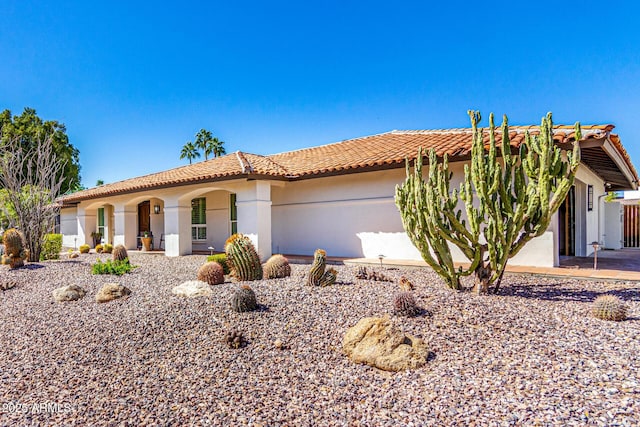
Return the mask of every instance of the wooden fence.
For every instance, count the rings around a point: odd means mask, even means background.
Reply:
[[[624,247],[633,248],[640,248],[640,205],[624,205]]]

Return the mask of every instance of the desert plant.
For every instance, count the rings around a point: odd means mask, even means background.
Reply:
[[[332,268],[325,272],[326,264],[326,251],[318,248],[314,253],[314,259],[307,277],[307,285],[314,286],[329,286],[336,282],[337,275],[337,271]]]
[[[106,244],[104,245],[103,246],[103,253],[107,253],[108,254],[112,253],[113,249],[113,246],[110,244]]]
[[[267,261],[263,267],[263,279],[269,279],[289,277],[291,274],[291,268],[287,258],[282,255],[277,254],[270,257]]]
[[[625,320],[627,316],[627,305],[620,299],[613,295],[601,295],[593,302],[592,311],[593,316],[602,320],[617,321]]]
[[[239,312],[245,312],[252,311],[257,309],[257,302],[255,292],[247,285],[243,285],[235,289],[232,295],[231,302],[231,306],[234,311]]]
[[[59,256],[62,249],[62,241],[63,237],[62,234],[45,234],[42,246],[42,250],[40,256],[40,260],[42,261],[46,260],[59,259]]]
[[[214,261],[210,261],[202,265],[199,270],[197,275],[197,279],[204,282],[208,283],[210,285],[216,285],[224,283],[224,274],[223,267],[218,263]]]
[[[95,246],[95,249],[94,247],[96,253],[102,253],[104,250],[104,246],[101,244],[99,244]]]
[[[24,246],[24,237],[21,232],[13,228],[5,231],[3,236],[3,240],[5,247],[5,252],[9,262],[10,268],[19,268],[24,266],[24,262],[28,255],[27,251]]]
[[[240,281],[246,281],[261,280],[263,275],[261,262],[256,250],[250,238],[241,234],[234,234],[225,242],[225,253],[232,269],[232,274]]]
[[[82,244],[84,245],[79,246],[79,252],[82,254],[86,254],[90,252],[90,245],[86,244]]]
[[[136,266],[132,266],[127,257],[123,260],[108,260],[103,263],[99,258],[96,263],[92,265],[92,274],[107,274],[122,275],[131,271]]]
[[[394,309],[394,314],[409,317],[415,316],[420,313],[421,310],[418,306],[412,292],[406,291],[401,291],[394,295],[393,305]]]
[[[223,268],[225,276],[226,275],[230,274],[230,271],[229,264],[227,261],[227,257],[225,253],[220,253],[218,254],[214,254],[207,257],[207,262],[213,261],[219,263]]]
[[[126,248],[122,245],[118,245],[113,248],[112,259],[115,261],[122,261],[128,258],[128,254]]]
[[[428,178],[425,182],[422,174],[423,154],[419,149],[412,174],[409,160],[406,161],[406,181],[396,188],[396,204],[401,213],[404,229],[429,266],[453,289],[463,290],[460,277],[475,274],[475,288],[479,291],[497,292],[508,260],[519,252],[528,241],[545,233],[553,215],[564,200],[573,183],[580,160],[579,142],[573,142],[573,150],[563,153],[553,140],[553,126],[551,113],[542,119],[539,134],[533,135],[526,131],[518,154],[512,154],[508,122],[505,115],[502,126],[501,154],[502,162],[498,160],[493,114],[490,115],[489,148],[485,151],[485,138],[482,130],[477,128],[481,113],[469,110],[472,128],[471,164],[464,167],[464,178],[459,190],[449,191],[452,174],[449,170],[447,154],[439,164],[435,150],[430,150]],[[467,268],[455,267],[449,244],[457,246],[471,263]],[[580,124],[575,124],[575,141],[581,141]],[[462,209],[458,208],[459,198],[464,202],[466,219],[462,219]]]
[[[236,329],[231,329],[226,332],[224,336],[224,342],[231,348],[237,349],[241,347],[245,341],[242,332]]]
[[[366,267],[360,266],[357,271],[356,278],[363,280],[380,281],[391,282],[392,280],[383,274],[374,270],[368,271]]]
[[[405,276],[401,276],[399,282],[399,286],[402,291],[410,291],[414,289],[414,287],[413,283],[408,280]]]

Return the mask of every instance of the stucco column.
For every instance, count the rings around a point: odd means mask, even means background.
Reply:
[[[271,188],[269,182],[259,181],[252,181],[250,186],[237,192],[236,201],[238,221],[237,219],[238,232],[246,235],[251,238],[260,256],[263,261],[267,259],[272,255],[271,218]]]
[[[165,202],[164,212],[165,256],[174,256],[187,255],[192,253],[191,218],[191,206],[179,206],[181,205],[168,206],[169,202]]]
[[[116,204],[114,207],[114,237],[113,242],[114,246],[120,244],[124,246],[128,249],[137,249],[137,211],[135,206],[127,206],[123,204]]]
[[[96,216],[95,212],[86,212],[83,208],[78,208],[77,215],[77,243],[78,247],[83,244],[88,244],[93,247],[93,239],[91,236],[92,232],[96,231]]]

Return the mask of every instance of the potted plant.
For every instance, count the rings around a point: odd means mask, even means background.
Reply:
[[[100,232],[95,231],[91,233],[91,237],[93,238],[94,247],[101,243],[102,235]]]
[[[144,231],[141,240],[143,247],[143,251],[151,251],[152,241],[152,237],[150,232],[148,231]]]

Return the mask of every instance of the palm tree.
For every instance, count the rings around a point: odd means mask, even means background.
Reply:
[[[199,149],[203,150],[205,156],[205,160],[208,160],[208,155],[212,153],[210,149],[211,142],[212,140],[212,136],[211,132],[204,129],[201,129],[196,135],[195,146]]]
[[[200,153],[194,143],[189,141],[183,147],[181,151],[180,159],[188,158],[191,165],[193,159],[200,157]]]
[[[216,137],[211,140],[211,142],[209,148],[211,153],[213,153],[214,157],[218,157],[223,155],[227,153],[224,147],[224,141],[221,141]]]

